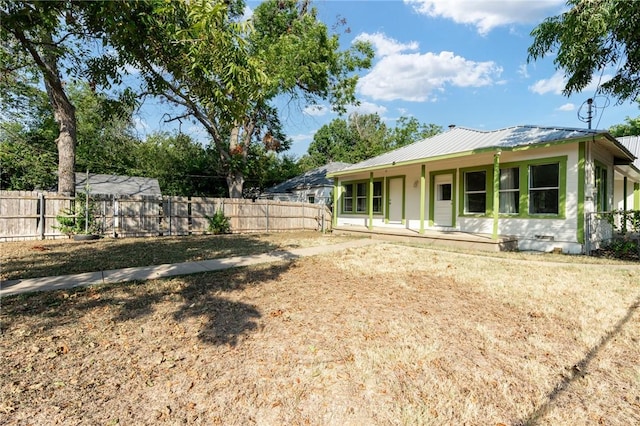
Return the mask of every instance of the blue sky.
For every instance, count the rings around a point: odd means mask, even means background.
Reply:
[[[378,113],[392,128],[400,116],[415,116],[420,122],[437,124],[445,128],[450,124],[483,130],[490,130],[524,124],[586,128],[587,124],[578,118],[587,114],[585,100],[594,96],[598,81],[604,81],[615,73],[612,68],[595,77],[592,85],[581,93],[568,97],[561,95],[565,76],[554,69],[553,57],[527,64],[527,49],[532,41],[530,31],[546,17],[556,15],[563,10],[565,0],[498,0],[494,1],[418,0],[356,1],[316,0],[312,3],[318,10],[319,16],[330,28],[343,17],[347,25],[339,28],[342,47],[347,49],[355,39],[369,40],[377,53],[372,67],[360,73],[357,95],[362,105],[349,109],[364,113]],[[287,132],[293,143],[289,153],[300,157],[305,153],[317,129],[339,116],[331,112],[330,104],[321,104],[313,106],[287,104],[279,110]],[[636,102],[627,102],[618,106],[616,100],[596,97],[592,128],[605,128],[640,114]],[[154,122],[144,118],[146,126],[153,126]],[[260,2],[250,1],[248,7],[254,7]]]

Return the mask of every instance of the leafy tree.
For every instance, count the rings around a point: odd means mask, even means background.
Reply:
[[[152,2],[129,1],[127,17],[114,11],[121,5],[98,4],[94,17],[105,15],[118,18],[92,20],[92,29],[104,31],[117,50],[117,56],[101,59],[105,62],[124,61],[140,70],[148,93],[162,97],[184,108],[185,114],[174,119],[191,117],[201,123],[210,136],[220,158],[220,165],[224,168],[230,197],[241,197],[250,144],[261,136],[267,147],[282,149],[283,140],[277,138],[278,118],[270,104],[276,97],[283,95],[305,99],[329,98],[339,110],[348,102],[354,102],[357,77],[351,75],[357,68],[370,66],[372,50],[368,44],[356,44],[351,51],[340,52],[337,36],[329,36],[326,26],[317,20],[316,13],[308,1],[280,0],[267,0],[257,7],[250,23],[241,19],[244,1]]]
[[[126,175],[135,163],[134,155],[139,141],[133,136],[132,108],[119,103],[116,114],[113,108],[114,101],[103,94],[94,92],[88,83],[79,83],[70,85],[68,92],[69,96],[76,108],[77,131],[76,169],[80,171],[88,170],[93,173],[117,174]]]
[[[434,124],[427,124],[421,123],[414,117],[407,118],[403,116],[398,119],[396,123],[396,127],[390,130],[390,146],[394,149],[428,138],[442,132],[442,127]]]
[[[75,191],[75,171],[78,130],[75,106],[69,96],[68,88],[74,80],[89,79],[94,89],[97,81],[105,83],[108,75],[118,80],[120,71],[110,63],[94,59],[96,54],[88,48],[90,41],[95,41],[102,35],[89,30],[87,23],[90,19],[111,20],[109,16],[91,17],[90,15],[99,11],[98,4],[102,2],[64,1],[2,0],[0,4],[0,53],[2,78],[0,85],[3,99],[12,111],[19,111],[30,91],[37,90],[36,86],[40,83],[44,85],[58,130],[54,138],[58,154],[58,193],[73,195]],[[121,94],[121,100],[129,107],[134,99],[130,92],[126,91]],[[109,106],[110,113],[114,113],[120,101],[112,101]],[[126,16],[126,10],[119,1],[118,8],[120,16]],[[107,39],[101,39],[103,45],[108,45]]]
[[[314,137],[307,150],[307,155],[301,159],[301,164],[305,170],[310,170],[328,163],[338,161],[350,162],[349,153],[352,141],[348,125],[346,120],[340,118],[332,120],[329,124],[323,126],[315,133]]]
[[[46,93],[27,84],[19,95],[19,99],[7,100],[16,108],[12,112],[12,107],[7,108],[7,113],[0,123],[0,189],[19,190],[50,189],[55,188],[56,184],[57,157],[55,145],[50,142],[56,138],[57,128]],[[10,96],[11,92],[5,91],[3,96]]]
[[[62,59],[68,47],[65,30],[70,21],[65,16],[67,2],[59,2],[2,1],[0,11],[0,18],[3,62],[2,67],[3,74],[16,74],[23,68],[37,69],[43,79],[45,88],[54,112],[54,118],[59,127],[59,131],[56,141],[59,155],[58,164],[58,192],[72,195],[75,191],[75,160],[76,126],[75,111],[66,94],[60,70]],[[13,77],[13,82],[21,82],[19,78]],[[17,89],[21,90],[25,87],[21,84]]]
[[[611,126],[609,132],[612,136],[617,137],[627,136],[640,135],[640,116],[635,118],[627,117],[624,124],[619,124]]]
[[[189,136],[181,133],[174,134],[156,133],[148,137],[145,141],[140,143],[133,155],[137,164],[129,172],[133,175],[151,177],[158,179],[163,194],[171,195],[192,196],[217,195],[221,192],[216,187],[224,189],[224,181],[221,176],[217,176],[216,163],[217,158]]]
[[[617,70],[613,78],[601,85],[600,91],[614,96],[621,101],[635,99],[640,95],[640,79],[638,73],[640,69],[640,44],[637,39],[640,32],[640,2],[624,0],[599,0],[595,1],[567,0],[569,10],[560,15],[548,18],[532,31],[534,41],[528,50],[530,61],[554,54],[554,62],[557,68],[563,70],[568,79],[564,89],[565,96],[580,91],[591,82],[595,73],[602,73],[605,67],[614,66]]]
[[[422,124],[415,118],[399,117],[396,128],[390,128],[385,125],[378,114],[362,114],[353,113],[347,120],[339,118],[320,128],[316,133],[307,151],[307,155],[300,160],[301,165],[306,171],[326,164],[330,162],[338,161],[354,163],[362,161],[436,134],[441,132],[441,127],[434,124]]]

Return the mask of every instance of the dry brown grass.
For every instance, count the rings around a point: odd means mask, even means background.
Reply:
[[[185,262],[264,253],[276,250],[281,250],[342,242],[354,237],[323,235],[313,231],[301,231],[265,234],[218,235],[200,235],[173,237],[130,238],[118,239],[107,238],[93,241],[76,241],[69,239],[11,242],[0,243],[0,280],[9,280],[61,275],[117,269],[123,268]]]
[[[44,294],[5,298],[2,302],[2,365],[0,369],[0,424],[300,424],[323,425],[403,424],[562,425],[589,424],[627,425],[640,423],[640,268],[630,266],[555,264],[463,255],[387,244],[269,265],[169,279]]]

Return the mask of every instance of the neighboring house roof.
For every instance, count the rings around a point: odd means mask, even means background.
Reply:
[[[633,154],[634,154],[636,158],[633,164],[640,171],[640,136],[625,136],[623,137],[618,137],[617,140],[624,146]]]
[[[89,174],[88,187],[88,193],[96,195],[111,195],[113,194],[130,196],[135,195],[145,195],[162,196],[158,180],[153,178],[126,176],[99,174]],[[87,193],[87,173],[76,173],[76,193]]]
[[[315,187],[332,186],[333,184],[333,179],[327,178],[327,174],[341,170],[351,165],[350,163],[338,162],[333,162],[309,171],[299,176],[290,179],[286,181],[265,190],[268,193],[283,193]]]
[[[409,163],[424,159],[435,159],[453,155],[467,155],[477,152],[502,149],[506,150],[521,147],[582,138],[601,137],[608,139],[615,148],[615,155],[630,161],[634,156],[621,144],[606,132],[601,130],[590,130],[586,129],[545,127],[523,125],[490,131],[483,131],[460,127],[455,127],[447,131],[373,158],[358,163],[332,174],[334,176],[365,169],[374,169],[379,167]]]

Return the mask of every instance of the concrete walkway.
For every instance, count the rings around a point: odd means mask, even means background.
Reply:
[[[148,280],[167,277],[222,270],[230,268],[241,267],[311,256],[381,243],[381,240],[363,239],[358,239],[336,244],[302,248],[285,251],[276,251],[262,254],[216,259],[201,261],[128,268],[95,272],[91,272],[69,275],[45,277],[19,280],[3,281],[0,285],[0,297],[30,292],[57,290],[98,284]]]

